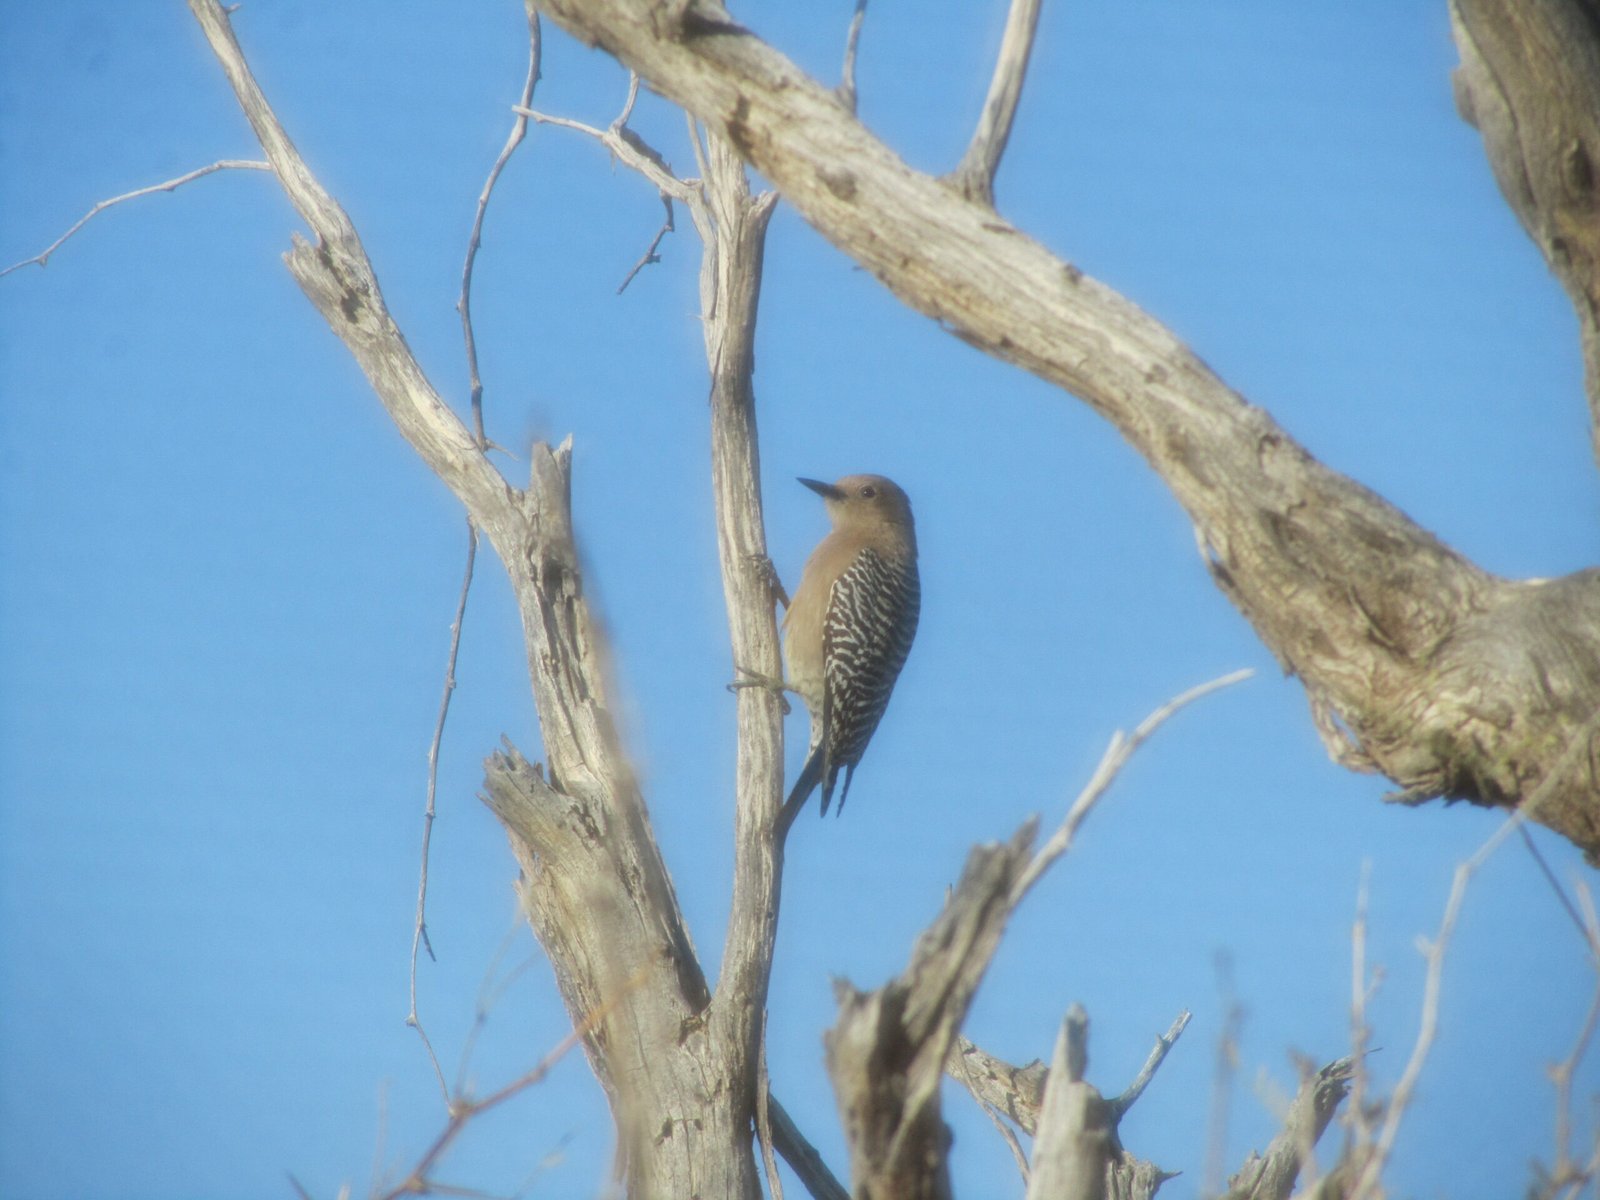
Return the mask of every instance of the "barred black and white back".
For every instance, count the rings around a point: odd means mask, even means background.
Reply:
[[[920,586],[915,559],[909,558],[897,562],[869,547],[863,549],[832,587],[824,625],[825,701],[821,732],[826,742],[821,765],[822,813],[826,815],[839,770],[846,771],[838,808],[842,810],[853,772],[884,713],[896,681],[908,655],[919,622]]]

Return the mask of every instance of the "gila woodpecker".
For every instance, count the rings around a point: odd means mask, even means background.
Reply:
[[[822,789],[821,813],[826,816],[839,770],[846,772],[838,806],[842,809],[854,771],[885,710],[917,629],[920,601],[915,532],[908,497],[896,484],[879,475],[852,475],[831,484],[803,478],[798,481],[823,497],[833,528],[810,556],[784,619],[784,656],[791,689],[799,693],[810,712],[811,734],[806,763],[785,804],[790,819],[820,782]]]

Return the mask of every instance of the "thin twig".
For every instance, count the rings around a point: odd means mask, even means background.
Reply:
[[[1114,733],[1091,779],[1080,793],[1061,824],[1018,877],[1012,889],[1012,905],[1029,890],[1046,869],[1067,851],[1078,829],[1132,755],[1164,722],[1184,707],[1208,694],[1251,677],[1255,672],[1249,668],[1235,671],[1190,689],[1169,701],[1147,716],[1130,736],[1119,730]]]
[[[378,1118],[372,1158],[371,1173],[373,1184],[370,1190],[376,1192],[383,1174],[383,1164],[387,1151],[388,1122],[389,1114],[389,1095],[388,1082],[380,1082],[378,1093]]]
[[[457,308],[461,318],[469,372],[470,400],[475,435],[481,448],[486,448],[487,444],[482,414],[482,389],[471,311],[471,290],[476,257],[481,245],[483,225],[487,208],[500,176],[512,155],[525,138],[529,117],[526,113],[541,73],[542,39],[539,17],[530,5],[527,10],[530,49],[528,69],[511,131],[488,175],[478,200],[465,256],[460,293]]]
[[[805,1185],[813,1200],[850,1200],[850,1193],[833,1174],[817,1150],[803,1135],[776,1096],[772,1096],[769,1090],[768,1105],[775,1148]]]
[[[159,192],[170,192],[189,182],[223,170],[241,170],[272,171],[271,165],[267,162],[252,160],[221,160],[167,181],[134,190],[96,203],[89,211],[39,254],[12,264],[0,271],[0,278],[29,265],[46,266],[50,257],[68,240],[76,234],[90,221],[104,211],[116,205]]]
[[[1009,138],[1032,50],[1042,0],[1012,0],[994,72],[978,125],[961,162],[951,176],[952,181],[964,195],[993,207],[994,202],[994,179]]]
[[[1562,907],[1588,945],[1591,955],[1600,958],[1600,942],[1586,925],[1583,918],[1551,869],[1525,823],[1519,831],[1527,849],[1541,871]]]
[[[672,197],[664,190],[659,194],[665,209],[664,221],[644,253],[631,269],[616,290],[616,294],[620,296],[644,267],[660,262],[657,250],[661,242],[667,234],[675,231]]]
[[[533,957],[524,958],[503,975],[497,978],[500,966],[515,942],[519,931],[520,922],[510,926],[492,956],[480,985],[474,1008],[473,1023],[463,1041],[456,1078],[456,1093],[465,1092],[467,1074],[477,1042],[488,1022],[489,1016],[513,984],[539,961]]]
[[[772,1127],[770,1116],[770,1082],[767,1063],[766,1038],[764,1034],[758,1040],[758,1050],[756,1092],[756,1121],[761,1152],[771,1200],[784,1200],[783,1188],[774,1155]]]
[[[1379,1194],[1379,1181],[1437,1032],[1443,968],[1446,952],[1460,913],[1468,883],[1495,851],[1537,810],[1586,747],[1591,734],[1600,723],[1599,712],[1573,734],[1567,746],[1531,796],[1502,823],[1469,858],[1456,867],[1439,928],[1431,940],[1422,942],[1426,971],[1418,1033],[1410,1056],[1386,1107],[1383,1123],[1370,1153],[1365,1158],[1348,1200],[1364,1200]]]
[[[1155,1045],[1135,1078],[1121,1094],[1108,1102],[1113,1126],[1118,1122],[1139,1098],[1168,1054],[1191,1020],[1192,1013],[1185,1008],[1176,1018],[1164,1035],[1159,1036]]]
[[[436,961],[426,930],[426,903],[432,827],[435,821],[439,755],[456,679],[455,673],[465,612],[474,572],[478,540],[477,528],[469,516],[467,520],[468,540],[465,566],[451,633],[439,710],[427,757],[426,802],[420,852],[419,882],[409,970],[409,1010],[405,1024],[416,1029],[423,1043],[447,1106],[450,1102],[449,1091],[436,1053],[419,1017],[417,1003],[417,975],[419,947],[426,948],[431,960]]]
[[[687,204],[692,194],[692,185],[674,176],[663,158],[638,135],[622,126],[616,126],[603,130],[576,120],[542,113],[525,106],[516,106],[512,110],[542,125],[549,125],[581,133],[601,143],[626,166],[644,176],[662,191]]]
[[[848,30],[840,83],[837,93],[841,101],[853,115],[857,109],[856,67],[859,42],[867,6],[867,0],[857,0]]]
[[[403,1182],[385,1194],[380,1200],[398,1200],[400,1196],[421,1194],[440,1189],[429,1177],[435,1165],[471,1120],[509,1100],[528,1088],[543,1081],[554,1067],[575,1047],[604,1021],[625,996],[638,986],[650,968],[646,967],[629,980],[617,994],[593,1010],[532,1069],[481,1100],[458,1098],[450,1105],[450,1120],[421,1157]]]
[[[451,1099],[436,1052],[419,1018],[417,1002],[418,948],[426,950],[431,961],[437,961],[425,925],[432,829],[436,816],[439,756],[456,680],[456,669],[466,608],[474,575],[478,538],[477,527],[469,515],[463,577],[451,629],[444,682],[436,723],[428,751],[426,796],[415,920],[409,966],[409,1012],[405,1023],[416,1029],[425,1047],[447,1106]],[[480,450],[488,447],[482,412],[482,387],[471,308],[471,292],[476,256],[481,246],[483,225],[488,204],[505,166],[526,135],[527,118],[518,115],[503,148],[491,168],[477,202],[465,255],[458,303],[468,364],[473,434]],[[524,108],[529,104],[540,73],[541,41],[538,14],[528,8],[530,49],[529,66],[519,102]]]
[[[709,180],[712,175],[703,136],[702,128],[693,115],[686,110],[684,111],[687,133],[696,164],[698,180]],[[693,207],[697,213],[701,206],[697,205]]]
[[[1570,1149],[1572,1125],[1571,1102],[1572,1083],[1578,1067],[1586,1054],[1600,1020],[1600,981],[1596,989],[1572,1050],[1564,1060],[1550,1069],[1549,1073],[1556,1092],[1555,1159],[1551,1175],[1552,1187],[1574,1186],[1575,1193],[1594,1173],[1594,1165],[1581,1166],[1573,1160]]]
[[[614,130],[620,130],[627,125],[635,106],[640,86],[640,79],[637,72],[629,71],[629,85],[623,108],[610,127]]]
[[[1245,1009],[1238,999],[1233,984],[1231,956],[1220,950],[1214,957],[1224,1011],[1223,1023],[1217,1039],[1205,1164],[1200,1192],[1201,1196],[1219,1196],[1223,1191],[1228,1121],[1233,1081],[1238,1067],[1240,1042]]]
[[[1382,970],[1368,971],[1366,952],[1368,926],[1367,921],[1371,864],[1368,859],[1362,865],[1351,935],[1352,957],[1351,986],[1351,1043],[1353,1070],[1349,1103],[1347,1109],[1355,1150],[1363,1156],[1372,1141],[1372,1124],[1366,1100],[1369,1080],[1366,1062],[1370,1050],[1371,1030],[1366,1011],[1382,979]]]
[[[1028,1159],[1009,1123],[998,1109],[986,1101],[979,1101],[980,1107],[1005,1141],[1012,1155],[1025,1189],[1030,1179],[1030,1171]]]

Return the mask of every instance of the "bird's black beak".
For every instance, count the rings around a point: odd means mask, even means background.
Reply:
[[[803,477],[797,477],[799,482],[825,499],[832,500],[840,500],[844,498],[844,493],[835,485],[816,480]]]

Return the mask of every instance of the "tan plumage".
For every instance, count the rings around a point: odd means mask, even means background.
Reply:
[[[878,475],[852,475],[830,485],[806,478],[799,481],[823,497],[834,528],[812,552],[786,614],[784,653],[789,685],[803,697],[811,716],[811,736],[806,763],[784,806],[793,813],[820,782],[823,792],[821,811],[826,814],[839,770],[845,771],[841,811],[854,770],[881,718],[915,635],[920,605],[915,530],[908,498],[895,483]]]

